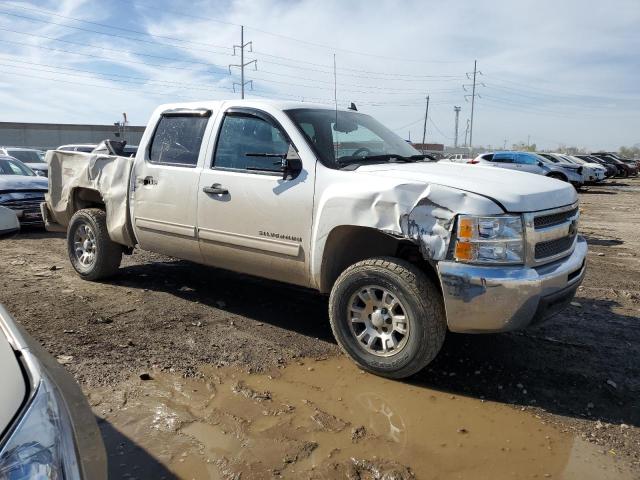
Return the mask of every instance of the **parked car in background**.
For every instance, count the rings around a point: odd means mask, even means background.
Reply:
[[[490,165],[496,167],[532,173],[545,176],[572,183],[577,188],[583,185],[582,171],[567,165],[553,162],[535,153],[529,152],[505,151],[498,151],[479,155],[467,163]]]
[[[458,153],[456,154],[450,154],[445,157],[442,161],[446,161],[454,163],[468,163],[471,159],[469,155],[470,154],[466,154]]]
[[[0,155],[5,155],[13,157],[28,165],[30,169],[34,171],[38,175],[48,177],[48,166],[41,156],[41,150],[28,148],[16,147],[0,147]]]
[[[606,169],[606,177],[608,178],[616,176],[618,173],[617,167],[613,164],[608,163],[597,157],[589,155],[582,154],[578,154],[573,157],[592,163],[596,163]]]
[[[604,154],[623,162],[635,164],[640,167],[640,159],[631,159],[614,152],[598,152]]]
[[[6,310],[0,304],[0,377],[2,384],[0,391],[0,479],[17,480],[49,479],[64,480],[107,480],[107,459],[103,441],[94,416],[81,390],[71,375],[11,318]]]
[[[619,168],[620,174],[619,176],[625,177],[634,176],[638,176],[638,168],[634,161],[623,161],[618,158],[615,154],[603,153],[593,153],[592,155],[602,159],[613,163]]]
[[[588,162],[574,156],[563,154],[557,154],[568,162],[575,165],[584,167],[582,173],[584,182],[587,184],[593,184],[603,182],[606,176],[606,169],[597,163]]]
[[[38,226],[43,224],[42,216],[39,205],[44,200],[44,196],[48,189],[48,179],[38,176],[27,166],[15,158],[7,156],[0,156],[0,206],[7,207],[15,212],[22,226],[34,225]]]
[[[20,228],[20,224],[15,211],[10,209],[6,207],[0,206],[0,236],[1,236],[17,232]]]
[[[77,151],[85,153],[91,153],[97,146],[97,144],[69,144],[60,146],[55,150],[68,151]]]

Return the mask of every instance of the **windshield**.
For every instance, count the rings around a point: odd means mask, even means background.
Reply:
[[[12,157],[16,158],[24,163],[42,163],[41,157],[36,150],[12,150],[8,149],[7,152]]]
[[[425,158],[422,154],[401,138],[370,116],[356,112],[349,112],[320,109],[296,109],[285,111],[304,135],[324,164],[333,168],[338,168],[345,165],[369,161],[382,162]]]
[[[0,158],[0,175],[14,175],[35,176],[34,172],[26,166],[19,162],[5,158]]]

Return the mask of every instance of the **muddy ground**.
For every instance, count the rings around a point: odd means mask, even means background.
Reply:
[[[112,477],[163,478],[258,478],[281,475],[288,478],[381,478],[389,472],[399,478],[416,478],[488,477],[544,475],[586,477],[575,469],[576,458],[589,457],[605,470],[640,478],[640,179],[610,181],[581,193],[581,231],[590,245],[587,276],[572,307],[545,324],[522,332],[496,335],[449,335],[442,352],[428,369],[406,382],[391,382],[360,373],[344,359],[333,341],[327,319],[327,298],[305,290],[138,251],[124,260],[120,275],[104,284],[80,281],[68,263],[63,236],[33,230],[0,241],[0,301],[55,357],[61,357],[89,397],[107,441]],[[380,433],[359,412],[358,401],[379,404],[374,410],[387,416],[397,415],[412,426],[414,434],[401,449],[392,435]],[[504,443],[509,435],[525,449],[504,459],[513,471],[499,469],[492,456],[518,450]],[[549,453],[530,446],[526,455],[525,438],[518,439],[513,425],[522,425]],[[432,450],[467,447],[475,461],[464,463],[458,456]],[[379,397],[360,399],[359,385],[365,377]],[[438,401],[437,416],[429,412],[432,395]],[[153,380],[139,380],[140,373],[148,373]],[[339,376],[342,387],[327,381]],[[387,406],[402,398],[396,409]],[[415,416],[421,405],[426,414]]]

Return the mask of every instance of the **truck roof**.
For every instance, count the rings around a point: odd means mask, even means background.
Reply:
[[[334,105],[313,103],[311,102],[293,101],[269,99],[231,99],[227,100],[183,102],[163,104],[157,107],[158,112],[175,109],[195,109],[199,108],[218,109],[228,106],[242,106],[258,108],[267,106],[281,110],[308,108],[329,110],[333,111],[336,109]],[[348,112],[353,111],[346,108],[338,108],[338,111]]]

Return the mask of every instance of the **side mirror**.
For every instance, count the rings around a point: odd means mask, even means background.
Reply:
[[[293,145],[289,145],[288,151],[286,155],[282,160],[281,167],[283,175],[283,180],[290,180],[298,176],[298,175],[302,170],[302,161],[298,154]]]
[[[33,171],[35,172],[36,176],[44,176],[44,175],[41,171],[37,170]]]
[[[538,161],[537,164],[540,168],[541,167],[543,166],[543,162],[542,161]]]

